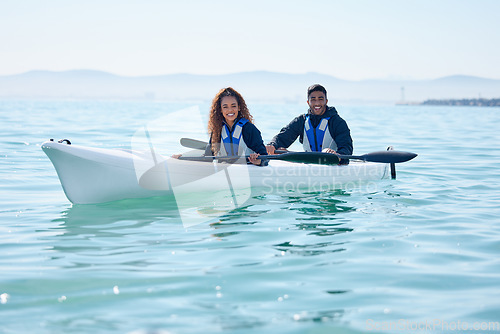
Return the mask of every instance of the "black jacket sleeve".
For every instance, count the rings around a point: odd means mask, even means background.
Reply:
[[[273,145],[276,148],[288,148],[297,138],[302,136],[305,122],[305,115],[301,115],[293,119],[287,126],[283,127],[280,131],[269,143],[269,145]]]
[[[262,138],[261,133],[253,123],[247,122],[242,128],[242,136],[244,141],[248,148],[257,153],[261,155],[268,155]]]
[[[337,145],[337,153],[345,155],[352,155],[353,149],[353,144],[352,139],[350,134],[350,130],[345,120],[341,118],[341,117],[337,115],[334,120],[329,122],[329,129],[331,134]]]
[[[248,148],[257,153],[261,155],[267,155],[267,151],[262,138],[261,133],[253,123],[247,122],[242,128],[242,136],[244,141]],[[261,159],[261,163],[260,166],[268,166],[268,159]],[[250,162],[247,160],[248,164]]]

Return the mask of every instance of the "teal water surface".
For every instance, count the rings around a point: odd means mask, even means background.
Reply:
[[[0,101],[0,274],[0,333],[226,333],[443,332],[500,332],[500,124],[500,108],[405,106],[337,106],[352,130],[356,155],[381,150],[392,144],[396,149],[419,153],[418,158],[398,166],[398,179],[378,181],[374,187],[321,192],[294,192],[253,196],[243,207],[224,213],[218,220],[184,229],[173,198],[130,200],[94,205],[72,205],[65,197],[54,168],[39,146],[48,138],[69,138],[74,144],[112,148],[130,148],[132,136],[139,127],[163,115],[192,105],[152,102],[24,101]],[[266,141],[295,116],[306,110],[304,105],[281,104],[249,106]],[[166,154],[176,153],[180,147],[168,147]],[[184,131],[180,125],[174,137],[183,137]],[[198,105],[203,113],[209,108],[207,104]]]

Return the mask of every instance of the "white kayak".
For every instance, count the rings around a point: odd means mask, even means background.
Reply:
[[[182,160],[161,156],[154,152],[119,149],[107,149],[75,145],[64,142],[47,141],[42,144],[42,148],[54,165],[67,198],[74,204],[94,204],[126,199],[142,198],[158,196],[178,196],[199,193],[211,194],[221,191],[230,191],[233,197],[241,190],[250,190],[266,193],[277,192],[304,191],[318,191],[347,188],[390,177],[390,164],[358,161],[352,160],[349,165],[327,165],[298,163],[276,160],[269,160],[269,165],[264,167],[252,165],[212,161],[208,162]]]

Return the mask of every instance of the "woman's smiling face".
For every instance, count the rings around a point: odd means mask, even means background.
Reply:
[[[234,96],[226,96],[222,98],[221,103],[221,108],[222,114],[227,124],[231,126],[233,125],[238,116],[239,108],[237,100]]]

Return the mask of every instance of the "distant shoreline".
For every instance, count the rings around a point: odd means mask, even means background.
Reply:
[[[476,98],[478,99],[445,99],[441,100],[435,99],[429,99],[419,104],[423,105],[433,105],[456,106],[477,106],[496,107],[500,107],[500,98],[492,99]]]

